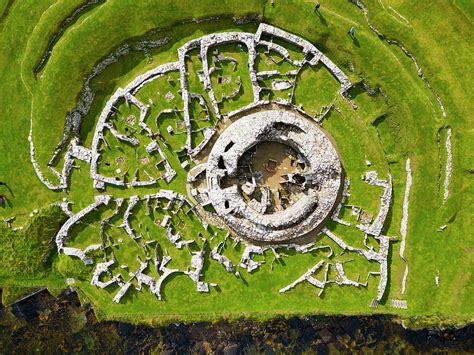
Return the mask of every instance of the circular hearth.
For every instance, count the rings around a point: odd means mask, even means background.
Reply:
[[[258,242],[283,243],[299,237],[321,226],[331,214],[337,202],[342,185],[342,166],[336,150],[326,133],[315,124],[296,111],[277,108],[250,113],[231,124],[220,136],[214,145],[209,156],[206,171],[208,196],[218,216],[227,227],[238,236]],[[278,143],[287,146],[291,166],[286,174],[281,174],[278,186],[261,185],[262,172],[252,170],[252,161],[257,145],[268,143]],[[272,170],[278,171],[276,160]]]

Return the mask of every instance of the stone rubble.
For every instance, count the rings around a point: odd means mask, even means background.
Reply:
[[[408,301],[404,300],[391,299],[390,302],[390,306],[393,308],[403,309],[407,309],[407,302]]]
[[[51,189],[66,189],[70,172],[75,158],[90,164],[90,175],[96,188],[103,189],[108,184],[119,186],[133,187],[157,184],[158,180],[148,175],[149,181],[140,181],[136,178],[126,183],[123,178],[103,176],[97,171],[106,129],[120,141],[139,147],[139,139],[119,133],[110,118],[119,100],[125,99],[128,104],[136,106],[140,112],[138,124],[153,140],[145,147],[147,154],[158,153],[167,172],[160,178],[169,184],[176,174],[146,121],[150,108],[134,96],[146,83],[172,72],[179,72],[180,91],[184,107],[164,110],[158,115],[183,111],[185,132],[175,132],[172,126],[166,127],[169,134],[186,134],[185,154],[192,160],[204,149],[217,133],[216,127],[202,128],[203,140],[193,147],[190,108],[192,100],[198,100],[209,120],[211,108],[218,121],[226,117],[233,119],[253,110],[257,111],[236,121],[220,135],[213,147],[207,163],[191,168],[187,181],[192,184],[205,174],[207,189],[202,192],[192,189],[192,194],[201,205],[212,204],[220,220],[235,234],[248,240],[272,243],[263,247],[247,243],[238,266],[250,273],[258,269],[262,263],[252,259],[252,255],[263,255],[268,248],[273,251],[274,261],[280,258],[278,248],[293,249],[299,253],[308,253],[321,249],[328,249],[330,258],[335,254],[330,246],[311,243],[303,245],[287,243],[321,225],[329,215],[336,222],[351,227],[349,223],[338,218],[341,208],[349,195],[349,179],[345,180],[341,203],[336,202],[342,186],[342,167],[337,153],[328,138],[317,126],[307,121],[302,107],[295,107],[290,100],[279,99],[278,109],[264,110],[271,102],[260,99],[261,87],[258,80],[281,76],[278,70],[255,72],[256,46],[266,46],[268,51],[274,51],[299,68],[285,73],[291,80],[274,79],[271,86],[276,90],[294,89],[297,76],[305,63],[314,66],[320,63],[326,66],[341,84],[340,94],[344,95],[352,85],[346,75],[311,43],[297,36],[262,22],[255,34],[240,32],[227,32],[211,34],[188,42],[178,49],[178,61],[161,65],[137,77],[124,88],[119,88],[106,103],[97,123],[90,149],[81,145],[78,139],[72,139],[65,156],[65,163],[61,172],[51,168],[61,182],[56,186],[44,177],[35,159],[31,124],[29,137],[31,161],[40,180]],[[301,199],[282,213],[266,213],[270,197],[268,191],[263,190],[263,199],[253,202],[254,208],[244,202],[236,186],[220,187],[221,180],[236,173],[239,157],[250,147],[261,141],[279,142],[291,146],[303,156],[308,164],[303,176],[305,193]],[[163,190],[140,198],[137,194],[129,198],[121,226],[131,239],[142,245],[147,257],[146,261],[139,260],[140,268],[125,283],[118,274],[113,276],[109,269],[115,262],[115,258],[96,265],[91,284],[101,288],[116,284],[121,287],[112,300],[119,303],[136,278],[139,290],[144,284],[161,300],[162,283],[173,273],[182,273],[191,278],[199,292],[209,292],[209,286],[217,285],[201,281],[208,242],[203,239],[204,244],[199,252],[191,252],[191,266],[186,270],[172,269],[165,266],[172,260],[169,255],[158,256],[158,245],[156,241],[154,258],[150,257],[146,246],[153,241],[144,242],[141,234],[137,234],[129,220],[137,203],[146,201],[148,208],[151,199],[166,199],[170,202],[164,209],[169,210],[174,202],[180,203],[181,208],[186,201],[185,197],[172,191]],[[380,275],[377,296],[371,304],[376,307],[384,294],[387,281],[387,260],[390,238],[381,234],[392,201],[392,176],[387,180],[379,180],[376,171],[366,173],[364,179],[368,184],[384,187],[379,213],[372,224],[360,224],[356,227],[379,242],[379,252],[351,247],[327,229],[322,227],[322,232],[344,250],[350,251],[380,264],[380,272],[369,272],[365,284],[347,279],[342,262],[327,263],[323,282],[311,276],[325,264],[321,260],[293,283],[281,289],[280,293],[286,292],[304,280],[321,289],[320,295],[328,283],[359,287],[367,284],[370,275]],[[237,43],[248,51],[248,65],[253,94],[253,103],[224,115],[220,112],[219,103],[239,95],[242,84],[240,80],[236,91],[217,100],[212,86],[210,74],[216,70],[215,60],[236,60],[218,55],[209,66],[208,55],[211,48],[226,43]],[[87,256],[90,251],[105,248],[103,227],[112,217],[101,222],[101,244],[95,244],[82,250],[65,246],[72,227],[101,205],[108,205],[112,198],[108,195],[96,196],[94,203],[70,217],[57,234],[56,241],[59,251],[79,258],[86,264],[92,264],[93,260]],[[210,101],[209,109],[203,96],[189,91],[186,66],[186,61],[192,49],[198,49],[203,66],[199,75]],[[182,240],[179,232],[174,233],[171,216],[167,213],[161,222],[167,238],[178,250],[196,241]],[[209,253],[210,257],[224,266],[227,271],[239,275],[233,262],[221,253],[225,241],[216,245]],[[280,38],[301,48],[305,58],[301,61],[292,60],[287,49],[273,42],[273,38]],[[151,260],[160,277],[156,280],[145,273]],[[335,281],[327,280],[330,266],[337,272]],[[112,216],[118,215],[124,199],[116,199],[117,208]],[[406,236],[406,223],[401,222],[402,237]],[[334,102],[324,114],[320,114],[319,121],[334,107]],[[165,97],[169,102],[175,95],[169,91]],[[189,165],[189,161],[180,159],[183,169]],[[107,281],[99,281],[103,273],[111,278]],[[293,176],[288,175],[289,181],[294,182]],[[251,195],[254,188],[245,190]]]
[[[281,109],[267,109],[246,115],[235,122],[224,131],[214,145],[208,158],[206,174],[208,195],[217,214],[227,227],[238,235],[253,240],[271,242],[283,242],[301,236],[318,226],[334,208],[341,184],[342,167],[336,151],[325,134],[294,112]],[[302,155],[308,163],[303,178],[307,187],[301,199],[287,209],[270,214],[264,213],[265,208],[256,210],[245,202],[236,185],[224,188],[221,187],[221,181],[224,177],[228,178],[237,175],[239,158],[250,148],[260,141],[279,142],[290,146]],[[238,132],[247,132],[243,136]],[[312,186],[318,186],[317,190]]]
[[[235,268],[231,260],[225,256],[220,253],[220,251],[222,248],[224,244],[224,242],[222,242],[217,245],[211,250],[210,256],[220,264],[224,266],[227,272],[234,273],[235,273]]]
[[[116,283],[121,279],[120,275],[116,275],[110,278],[108,281],[104,282],[100,281],[101,274],[105,274],[104,273],[111,277],[111,273],[109,271],[110,266],[114,264],[115,260],[114,261],[113,259],[103,263],[97,263],[93,275],[92,279],[90,283],[91,285],[96,286],[103,289],[114,283]]]
[[[180,75],[181,94],[183,99],[184,119],[187,135],[186,145],[189,155],[193,157],[203,150],[214,134],[216,129],[210,129],[206,131],[204,141],[196,147],[192,147],[191,140],[192,134],[190,112],[190,100],[193,94],[189,92],[187,83],[186,58],[190,50],[199,49],[203,65],[202,76],[204,86],[208,93],[212,108],[219,120],[222,116],[220,112],[210,79],[210,71],[207,53],[211,47],[227,43],[235,43],[244,44],[248,51],[248,67],[253,90],[253,103],[260,103],[260,93],[262,89],[258,83],[258,73],[254,71],[257,45],[265,45],[270,50],[274,50],[285,58],[291,60],[288,51],[278,44],[260,39],[263,34],[281,38],[301,48],[306,57],[313,57],[307,62],[314,67],[320,60],[341,83],[341,94],[345,93],[351,85],[348,79],[342,71],[313,45],[307,41],[297,36],[267,24],[261,23],[258,28],[256,34],[241,32],[227,32],[211,34],[188,42],[178,49],[178,61],[161,65],[137,77],[124,88],[119,88],[107,102],[99,118],[94,135],[91,149],[79,146],[76,138],[69,146],[64,159],[65,163],[60,173],[50,165],[50,170],[57,175],[60,180],[59,184],[55,185],[45,178],[36,162],[32,137],[33,126],[31,121],[29,138],[30,146],[30,156],[32,163],[39,178],[48,188],[55,190],[68,188],[68,178],[75,158],[91,163],[90,175],[94,182],[94,188],[104,188],[108,184],[131,187],[156,184],[156,179],[145,182],[134,181],[127,184],[112,177],[105,177],[97,172],[97,163],[101,154],[99,149],[100,143],[104,138],[104,128],[110,129],[111,133],[121,140],[137,145],[136,139],[130,139],[123,135],[118,134],[107,120],[115,105],[121,97],[140,108],[139,126],[151,136],[152,132],[145,122],[145,118],[148,112],[148,108],[133,95],[147,83],[157,78],[173,71],[179,71]],[[170,38],[164,38],[157,42],[157,47],[167,42]],[[112,62],[123,54],[112,55]],[[95,95],[89,93],[87,101],[91,101]],[[103,70],[103,67],[97,69],[93,76]],[[170,182],[171,173],[165,177]],[[124,51],[128,53],[128,47],[124,47]],[[301,67],[303,63],[296,63]]]
[[[95,210],[102,205],[108,205],[112,198],[112,196],[108,195],[97,195],[93,203],[76,214],[68,219],[62,226],[58,232],[55,238],[58,252],[62,252],[66,255],[75,256],[79,258],[86,264],[92,264],[93,260],[89,258],[85,255],[85,251],[76,248],[66,247],[64,245],[67,240],[69,236],[69,232],[74,225],[78,223],[88,214]]]
[[[247,245],[241,257],[241,259],[239,265],[247,270],[249,273],[257,269],[262,263],[263,262],[257,262],[253,260],[251,254],[255,254],[262,255],[264,251],[264,248],[258,246],[252,245]]]
[[[389,244],[390,238],[379,234],[373,237],[379,242],[379,252],[375,252],[373,249],[365,250],[353,247],[348,245],[341,239],[334,234],[326,228],[322,228],[322,232],[335,242],[338,246],[345,250],[351,251],[363,256],[370,261],[377,261],[380,265],[380,279],[378,287],[376,301],[380,302],[385,292],[386,287],[387,283],[388,273],[388,258]]]
[[[310,65],[314,66],[320,61],[326,66],[341,83],[341,94],[345,93],[352,85],[346,75],[328,58],[319,51],[314,45],[298,36],[294,35],[276,27],[261,22],[255,36],[257,42],[260,41],[263,34],[268,34],[272,36],[281,38],[302,48],[303,53],[306,57],[311,54],[313,57],[309,62]]]
[[[446,153],[445,174],[444,183],[443,187],[444,187],[443,198],[443,202],[444,204],[449,196],[449,187],[452,170],[452,148],[451,141],[452,131],[451,127],[447,127],[447,133],[445,145]]]
[[[116,283],[120,288],[112,300],[118,303],[129,290],[133,280],[136,279],[138,284],[137,290],[141,289],[142,285],[147,285],[152,293],[156,295],[158,299],[162,299],[161,288],[165,279],[175,273],[182,273],[190,277],[192,281],[196,283],[196,287],[199,292],[209,292],[209,286],[216,286],[215,283],[206,283],[201,280],[207,241],[203,239],[204,243],[200,252],[193,252],[191,259],[191,269],[186,270],[170,269],[165,265],[172,259],[165,255],[160,262],[156,247],[153,261],[157,271],[161,272],[160,277],[156,280],[144,273],[149,264],[150,255],[146,252],[148,260],[144,261],[139,260],[140,268],[134,273],[130,273],[130,279],[124,283],[120,274],[112,275],[110,268],[115,262],[115,258],[101,263],[97,263],[90,284],[101,288],[105,288]],[[73,225],[78,224],[80,220],[103,204],[107,205],[112,200],[110,195],[100,195],[96,197],[95,202],[70,218],[61,229],[57,236],[56,240],[59,251],[67,255],[79,257],[87,266],[94,261],[86,256],[90,251],[103,249],[103,244],[95,244],[87,246],[84,250],[65,246],[68,234]],[[133,240],[141,239],[142,235],[137,235],[128,221],[133,212],[133,208],[141,201],[149,202],[154,199],[167,199],[171,203],[176,202],[177,208],[182,208],[185,204],[185,197],[173,191],[160,189],[159,193],[147,195],[141,198],[137,195],[130,197],[128,206],[124,213],[123,224],[117,227],[122,227]],[[193,240],[181,241],[179,233],[174,236],[171,232],[171,226],[167,223],[167,236],[179,250],[185,245],[196,242]],[[108,224],[110,219],[118,214],[124,199],[114,200],[117,205],[116,209],[112,215],[102,220],[101,226]],[[110,278],[107,282],[99,279],[106,273]],[[142,240],[142,246],[146,249],[145,244]],[[121,268],[128,267],[123,264]],[[149,240],[147,244],[154,242]]]
[[[349,191],[350,185],[350,180],[346,178],[344,182],[344,188],[342,194],[342,198],[340,202],[334,212],[331,218],[332,220],[336,222],[350,227],[351,225],[350,223],[339,218],[339,215],[342,207],[346,202],[348,198],[350,195]]]
[[[289,285],[279,290],[279,293],[284,293],[295,287],[298,284],[307,281],[314,286],[321,289],[320,294],[324,289],[327,282],[328,271],[328,267],[326,267],[324,280],[322,281],[318,280],[312,276],[315,272],[319,270],[324,264],[324,260],[320,260],[316,265],[309,269],[299,278]]]
[[[408,158],[406,161],[406,180],[404,196],[402,218],[400,227],[401,241],[399,253],[400,257],[404,260],[406,264],[404,274],[402,281],[402,295],[405,294],[407,278],[408,278],[408,262],[405,258],[404,254],[406,242],[407,231],[408,219],[409,197],[412,184],[412,176],[410,159]]]
[[[401,294],[404,295],[406,290],[406,285],[408,277],[409,269],[409,264],[407,263],[406,262],[404,274],[402,281],[402,287]]]
[[[342,285],[349,285],[357,287],[361,286],[359,285],[361,284],[357,281],[349,280],[346,275],[343,267],[343,263],[338,261],[337,261],[334,266],[335,269],[337,273],[337,277],[336,278],[335,283],[341,286]]]
[[[392,202],[392,177],[390,174],[388,180],[382,180],[378,179],[377,171],[368,171],[363,178],[364,181],[371,185],[383,187],[384,191],[381,197],[381,206],[378,214],[374,222],[369,226],[361,224],[357,225],[357,229],[358,228],[365,233],[375,236],[379,236],[381,233]]]
[[[168,161],[166,156],[165,154],[160,147],[157,141],[156,140],[152,140],[150,144],[146,146],[146,151],[151,154],[152,153],[156,151],[157,151],[160,156],[165,168],[166,172],[162,177],[167,183],[170,183],[171,181],[177,174],[176,172]]]

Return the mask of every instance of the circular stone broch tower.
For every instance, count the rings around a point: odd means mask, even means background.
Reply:
[[[219,137],[212,149],[208,160],[206,174],[209,198],[217,214],[224,224],[238,236],[258,242],[273,243],[284,243],[299,237],[321,226],[334,209],[342,186],[342,166],[337,152],[326,133],[295,110],[276,108],[262,110],[247,114],[230,125]],[[279,187],[272,189],[259,183],[262,179],[258,172],[253,172],[250,164],[255,152],[255,146],[272,142],[284,145],[291,159],[290,167],[291,171],[280,176]],[[266,170],[273,173],[272,167]]]

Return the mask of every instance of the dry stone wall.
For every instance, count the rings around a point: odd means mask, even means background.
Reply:
[[[206,258],[220,264],[240,282],[240,272],[256,273],[266,261],[266,251],[273,255],[271,269],[285,256],[284,251],[293,250],[297,253],[322,253],[329,261],[320,260],[289,285],[280,289],[280,293],[288,292],[303,281],[320,289],[319,295],[330,285],[365,287],[371,276],[379,276],[379,282],[372,306],[376,306],[382,300],[387,284],[389,237],[381,234],[392,202],[392,177],[381,181],[375,171],[366,173],[364,180],[369,184],[382,187],[381,207],[373,223],[360,223],[355,227],[365,234],[364,248],[351,246],[324,226],[328,219],[352,229],[352,224],[339,218],[340,211],[346,204],[350,187],[349,178],[343,179],[342,166],[335,148],[318,123],[335,106],[332,102],[317,120],[306,115],[302,106],[293,104],[293,95],[288,99],[278,99],[278,104],[262,99],[261,79],[271,79],[274,90],[294,90],[302,66],[323,64],[340,83],[339,93],[343,97],[352,84],[343,72],[311,43],[298,36],[267,24],[261,24],[255,34],[243,32],[226,32],[211,34],[189,41],[177,50],[177,61],[161,65],[137,77],[124,88],[118,88],[105,104],[95,129],[91,147],[84,147],[77,138],[72,139],[65,155],[65,164],[60,172],[52,168],[59,181],[56,185],[44,177],[36,161],[31,130],[29,135],[31,161],[40,180],[50,189],[68,189],[69,175],[76,159],[90,164],[90,177],[95,188],[104,189],[111,185],[134,188],[172,182],[177,173],[167,152],[162,146],[168,144],[148,122],[152,105],[138,99],[140,90],[157,79],[174,73],[179,75],[178,89],[176,93],[167,92],[165,97],[168,102],[177,96],[182,98],[182,107],[167,108],[159,112],[157,119],[166,114],[183,114],[183,132],[176,132],[172,126],[166,127],[169,134],[186,134],[186,142],[179,151],[181,168],[188,168],[189,199],[171,190],[159,189],[156,194],[137,195],[124,199],[106,195],[98,195],[91,205],[74,214],[64,202],[70,217],[57,234],[56,241],[59,252],[78,258],[86,264],[94,264],[94,253],[101,251],[108,256],[95,265],[91,284],[100,288],[119,288],[112,300],[118,304],[131,289],[141,290],[144,285],[161,301],[164,281],[174,274],[184,274],[194,282],[198,292],[211,292],[216,283],[203,281]],[[241,187],[222,183],[230,177],[237,177],[239,159],[251,148],[261,142],[278,142],[293,148],[307,165],[303,174],[288,174],[286,183],[297,184],[303,192],[299,200],[283,211],[267,213],[270,195],[264,188],[260,201],[254,199],[247,203],[242,197]],[[221,100],[238,99],[243,85],[240,81],[237,90],[217,100],[210,76],[216,68],[208,63],[209,51],[225,43],[235,43],[248,53],[247,65],[252,91],[252,103],[226,114],[221,111]],[[148,155],[157,155],[165,171],[159,178],[138,179],[136,175],[132,180],[101,174],[99,167],[104,151],[106,132],[122,144],[144,149]],[[144,203],[150,210],[152,201],[168,201],[164,208],[165,215],[159,224],[164,230],[163,236],[175,248],[191,254],[188,268],[174,268],[172,258],[158,241],[145,240],[145,231],[132,225],[137,206]],[[113,219],[123,213],[123,223],[119,226],[133,243],[144,251],[145,257],[137,257],[138,267],[126,277],[116,271],[119,264],[115,254],[110,252],[110,239],[104,231]],[[194,239],[185,239],[173,219],[173,214],[184,209],[202,219],[203,228],[208,230],[209,222],[228,229],[232,232],[222,241],[211,247],[212,239],[199,235]],[[115,212],[101,221],[100,242],[81,248],[72,246],[71,230],[87,216],[115,203]],[[114,124],[113,117],[119,101],[137,109],[139,130],[149,141],[145,144],[136,137],[119,131]],[[289,78],[284,80],[276,78],[283,73],[277,70],[256,72],[257,46],[265,46],[298,68],[283,74]],[[342,261],[338,260],[337,248],[379,265],[379,270],[368,272],[365,282],[349,277]],[[186,62],[192,50],[198,50],[203,72],[198,73],[207,97],[190,91]],[[217,118],[216,126],[203,128],[201,142],[193,142],[192,100],[198,100],[208,120],[211,115]],[[321,229],[321,235],[332,241],[331,245],[295,242],[297,238],[315,229]],[[224,252],[228,238],[245,244],[240,260],[234,263]],[[301,49],[305,59],[299,61],[292,59],[288,50],[275,39],[281,39]],[[208,161],[195,167],[191,165],[207,148],[211,152]],[[222,133],[217,126],[227,119],[234,122]],[[377,240],[378,248],[366,244],[368,237]],[[245,191],[251,196],[256,184],[252,181]],[[198,241],[201,249],[191,251],[190,246]],[[322,280],[313,276],[322,269],[324,273]],[[204,207],[214,207],[215,212],[206,213]],[[205,189],[196,186],[203,178]],[[406,225],[402,225],[402,237],[406,232]],[[119,265],[121,269],[128,270],[129,265]],[[150,276],[152,268],[159,276]],[[394,307],[404,306],[396,301]]]

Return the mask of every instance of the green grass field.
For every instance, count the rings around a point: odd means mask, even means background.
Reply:
[[[362,11],[353,3],[343,0],[324,0],[318,14],[313,12],[314,2],[293,0],[257,1],[216,1],[108,0],[86,10],[63,30],[40,72],[34,73],[65,18],[83,4],[83,0],[0,1],[0,180],[9,183],[0,190],[8,199],[0,209],[0,220],[15,217],[11,227],[25,227],[19,231],[0,224],[0,287],[66,287],[66,277],[75,277],[77,288],[84,302],[91,302],[100,318],[152,323],[250,317],[262,319],[280,315],[385,313],[398,315],[411,325],[436,324],[458,325],[474,321],[474,283],[472,273],[474,266],[473,183],[473,98],[471,84],[474,77],[471,65],[474,6],[468,1],[363,0],[370,23],[386,36],[380,39],[368,26]],[[304,284],[281,296],[277,291],[314,265],[324,252],[290,256],[270,270],[271,253],[267,252],[267,262],[257,271],[238,280],[217,263],[206,265],[205,282],[218,280],[219,288],[208,294],[198,294],[189,278],[178,275],[165,284],[163,303],[147,291],[128,293],[121,305],[110,301],[118,288],[101,290],[89,284],[91,269],[55,251],[53,238],[65,216],[48,206],[65,198],[73,202],[74,213],[90,204],[97,193],[92,187],[87,164],[78,161],[71,177],[71,188],[66,192],[51,192],[38,180],[30,160],[28,138],[31,117],[37,161],[49,179],[58,179],[45,167],[63,134],[66,115],[78,102],[86,78],[97,64],[126,43],[133,48],[89,82],[96,96],[79,132],[83,145],[90,145],[98,117],[105,103],[118,87],[123,87],[138,75],[160,64],[177,60],[177,49],[188,41],[206,34],[225,31],[257,31],[257,21],[238,26],[231,18],[257,14],[262,21],[294,33],[312,42],[348,75],[353,84],[363,83],[382,90],[371,96],[358,84],[349,93],[358,110],[337,95],[338,82],[322,68],[305,68],[298,79],[293,100],[313,116],[334,100],[338,110],[332,110],[321,124],[335,140],[351,184],[350,203],[360,205],[373,214],[377,214],[381,190],[364,183],[359,177],[368,169],[364,162],[368,159],[383,178],[390,172],[394,179],[394,198],[386,234],[399,237],[405,182],[405,161],[410,157],[413,177],[405,255],[410,267],[406,294],[408,310],[390,308],[388,299],[401,299],[401,284],[406,264],[399,258],[400,238],[391,244],[388,294],[377,310],[368,307],[377,285],[375,278],[371,277],[367,290],[330,285],[320,299],[316,295],[318,289]],[[237,60],[236,71],[225,61],[221,70],[233,80],[216,91],[217,96],[234,91],[237,75],[243,79],[239,99],[246,104],[252,100],[246,65],[248,53],[226,44],[221,52]],[[441,131],[438,150],[438,130],[445,125],[451,127],[453,160],[448,199],[443,203],[446,129]],[[183,146],[185,135],[167,135],[166,127],[181,119],[179,115],[165,117],[158,127],[172,147],[163,149],[169,154]],[[433,93],[418,75],[413,61],[387,39],[396,39],[413,55],[447,111],[444,117]],[[179,174],[169,186],[160,182],[158,186],[185,194],[186,173],[175,155],[170,161]],[[126,189],[107,187],[107,193],[126,197],[157,192],[155,187]],[[133,50],[134,43],[168,37],[169,43],[145,52]],[[370,265],[357,261],[348,265],[347,273],[365,275]],[[93,238],[87,226],[73,238],[75,243],[89,243]],[[165,79],[143,88],[144,96],[163,89],[167,84]],[[225,252],[235,263],[244,249],[233,249],[228,241]],[[205,92],[196,76],[189,76],[189,83],[195,93]],[[272,69],[262,52],[256,63],[259,71]],[[229,99],[220,105],[226,113],[241,106]],[[200,68],[196,53],[187,64],[194,75]],[[193,129],[214,124],[215,117],[207,121],[195,120]],[[188,230],[196,233],[201,228],[198,220],[189,221]],[[346,232],[344,226],[332,224],[328,228],[340,234]],[[154,116],[168,104],[160,101],[152,109]],[[269,98],[288,97],[287,92],[269,92]],[[347,232],[348,240],[360,241],[360,236]],[[352,25],[356,30],[354,40],[346,33]],[[288,63],[282,63],[283,73],[294,68]],[[133,263],[135,255],[125,253],[124,259]],[[192,111],[196,114],[202,109],[196,104]],[[436,231],[441,225],[448,225],[443,232]],[[440,284],[436,286],[435,277],[439,272]],[[351,218],[348,210],[343,217]]]

